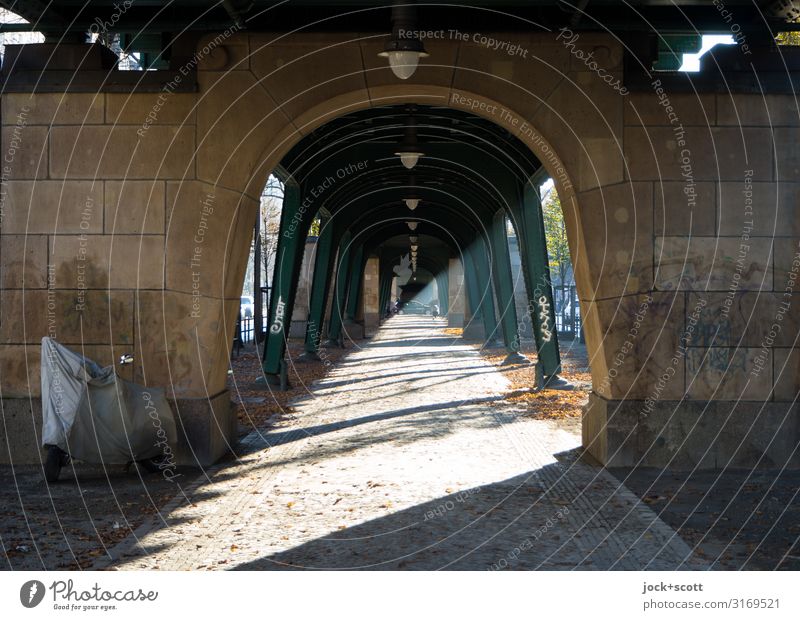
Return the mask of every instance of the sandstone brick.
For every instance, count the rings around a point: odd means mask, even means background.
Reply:
[[[148,131],[139,141],[138,126],[117,126],[53,127],[50,152],[50,170],[53,178],[157,179],[194,177],[195,127],[160,126],[157,131]]]
[[[717,203],[715,185],[709,182],[699,182],[686,194],[687,187],[685,183],[673,181],[654,181],[654,231],[656,235],[675,236],[712,236],[716,234],[717,218]]]
[[[10,125],[2,127],[2,150],[1,148],[3,173],[6,180],[36,179],[47,178],[48,174],[48,131],[46,127],[29,125],[21,126]]]
[[[739,238],[686,237],[656,237],[655,251],[656,287],[662,290],[692,290],[727,291],[735,280],[738,269],[737,262],[741,257],[743,264],[738,282],[739,290],[753,290],[772,291],[771,239],[755,238],[742,242]],[[739,249],[743,242],[747,249]]]
[[[775,183],[754,182],[748,187],[742,182],[735,183],[721,183],[719,187],[720,221],[720,235],[741,236],[745,231],[752,236],[800,236],[800,218],[796,217],[800,202],[800,184],[787,182]]]
[[[48,329],[48,317],[51,321],[50,325],[54,325],[56,305],[54,301],[48,306],[48,290],[5,290],[0,298],[0,341],[4,345],[9,344],[38,343],[43,336],[52,334]]]
[[[40,375],[41,346],[37,344],[31,345],[13,345],[3,344],[0,348],[0,373],[4,398],[35,398],[41,396]]]
[[[624,50],[620,42],[604,33],[581,32],[576,41],[566,33],[559,30],[556,36],[556,43],[570,53],[570,70],[575,71],[584,71],[591,67],[587,65],[586,58],[580,58],[580,52],[583,52],[584,56],[592,55],[590,61],[594,61],[598,67],[607,71],[620,71],[623,67]],[[539,35],[546,42],[550,38],[546,35]]]
[[[777,179],[784,182],[800,181],[800,133],[800,128],[787,128],[774,132],[774,138],[777,161]]]
[[[0,285],[0,289],[22,288],[27,289],[45,288],[47,284],[47,237],[43,235],[1,235],[0,240]]]
[[[66,345],[119,343],[131,345],[133,341],[133,294],[129,292],[112,292],[85,290],[7,290],[4,294],[0,303],[3,313],[3,320],[0,324],[0,337],[5,344],[39,343],[42,337],[49,336]]]
[[[165,230],[165,186],[163,181],[129,181],[106,181],[105,186],[105,232],[111,234],[163,234]]]
[[[673,127],[625,127],[624,151],[630,177],[634,180],[685,180],[684,175],[689,175],[693,181],[718,180],[743,181],[747,170],[753,170],[752,180],[768,181],[773,179],[773,156],[771,132],[767,129],[747,128],[685,127],[683,139],[677,135]]]
[[[584,303],[587,346],[587,351],[592,363],[593,390],[607,398],[642,400],[649,398],[669,400],[682,398],[684,392],[684,358],[678,358],[678,364],[671,361],[678,355],[683,333],[684,297],[673,293],[654,293],[651,302],[641,295]],[[661,389],[656,388],[659,378],[667,372],[671,373]]]
[[[792,346],[797,334],[800,330],[800,314],[797,310],[800,305],[800,293],[786,298],[782,292],[766,292],[760,291],[742,292],[730,291],[713,293],[699,292],[689,294],[687,298],[688,309],[699,308],[698,323],[692,334],[690,345],[701,347],[761,347],[772,326],[776,321],[780,304],[786,301],[790,302],[792,311],[783,314],[781,331],[774,340],[774,346]]]
[[[75,289],[82,281],[88,288],[113,289],[163,289],[164,279],[164,236],[158,235],[86,235],[84,239],[80,236],[59,236],[52,240],[51,260],[55,273],[56,288]]]
[[[340,34],[332,33],[309,37],[297,37],[289,36],[268,44],[263,38],[257,43],[253,40],[250,62],[252,72],[258,79],[260,84],[271,96],[289,118],[293,119],[303,112],[335,96],[360,90],[365,91],[367,86],[363,71],[362,54],[358,46],[344,44],[350,37]],[[335,54],[336,62],[332,65],[321,60],[329,54]]]
[[[28,234],[45,233],[53,234],[76,233],[97,233],[103,231],[103,187],[101,181],[43,181],[14,181],[6,184],[6,197],[3,213],[3,232]]]
[[[593,73],[578,73],[570,80],[561,82],[534,115],[525,122],[543,134],[555,153],[570,171],[577,191],[618,183],[624,179],[622,112],[623,98]],[[575,105],[579,101],[591,101],[591,105]],[[534,154],[542,161],[546,160],[534,148]]]
[[[252,181],[252,175],[264,165],[269,168],[258,182],[260,192],[269,173],[297,139],[292,136],[294,130],[285,114],[265,91],[259,87],[254,77],[248,72],[235,71],[221,74],[202,73],[198,75],[203,90],[217,95],[202,98],[197,109],[197,134],[198,138],[197,171],[198,178],[230,188],[244,188]],[[267,149],[284,130],[288,131],[285,142],[272,145],[279,151],[271,152]],[[236,92],[237,96],[233,101],[224,94]]]
[[[106,122],[112,124],[128,124],[142,127],[147,123],[151,125],[194,125],[196,116],[195,106],[198,98],[195,94],[173,93],[133,93],[119,94],[109,93],[105,94],[106,104]]]
[[[774,247],[773,251],[774,277],[774,290],[781,293],[785,292],[790,285],[796,293],[798,290],[797,280],[792,284],[792,278],[797,277],[798,269],[798,261],[800,261],[800,237],[793,238],[779,238],[773,240]]]
[[[136,380],[147,385],[170,387],[177,397],[203,397],[221,392],[225,388],[229,355],[239,307],[239,299],[225,301],[171,291],[138,291],[137,296],[137,332],[153,336],[136,340],[136,357],[138,361]]]
[[[750,374],[756,367],[754,361],[760,352],[760,348],[709,347],[711,348],[690,348],[687,355],[686,379],[688,384],[687,393],[691,399],[704,400],[767,400],[772,389],[772,367],[770,363],[756,376]]]
[[[778,401],[787,401],[792,402],[797,400],[800,393],[800,349],[796,348],[773,348],[772,352],[774,356],[774,380],[775,384],[774,399]]]
[[[672,113],[668,111],[658,96],[654,91],[630,93],[626,98],[626,103],[624,107],[625,125],[642,126],[682,126],[686,127],[696,125],[707,127],[715,124],[716,110],[715,95],[668,93],[665,101],[673,108]]]
[[[191,294],[195,290],[211,297],[239,298],[246,259],[255,220],[256,202],[230,191],[200,182],[181,183],[169,183],[167,187],[167,200],[169,215],[167,240],[169,249],[167,257],[167,288]]]
[[[4,125],[13,125],[18,114],[24,114],[26,122],[31,125],[64,125],[68,124],[81,125],[102,123],[104,114],[104,100],[102,94],[88,93],[40,93],[33,95],[26,93],[8,93],[2,95],[2,116]]]
[[[581,223],[584,229],[588,265],[591,275],[593,295],[602,298],[615,297],[623,294],[651,290],[653,282],[653,264],[652,260],[653,236],[653,211],[652,188],[649,183],[628,183],[615,185],[583,193],[578,196]]]
[[[789,126],[795,127],[800,126],[800,112],[794,97],[790,95],[768,94],[763,93],[755,95],[726,93],[717,95],[717,125],[782,127]]]
[[[457,45],[447,41],[437,46],[436,53],[445,61],[432,63],[440,66],[417,69],[424,72],[417,79],[422,83],[429,81],[435,71],[438,78],[434,83],[452,82],[454,88],[469,93],[484,93],[487,79],[493,83],[493,95],[504,98],[503,103],[516,114],[530,118],[550,95],[569,70],[570,57],[567,49],[562,45],[555,43],[551,37],[544,38],[530,34],[501,35],[497,34],[493,37],[502,40],[509,40],[529,51],[526,63],[513,62],[506,54],[494,52],[475,42],[463,42]],[[393,77],[385,73],[386,59],[377,57],[378,42],[373,42],[364,63],[376,68],[367,78],[371,86],[378,80],[392,82]],[[498,113],[496,122],[503,122]],[[505,87],[510,84],[515,85],[511,90]],[[454,78],[451,67],[456,67]]]
[[[198,70],[203,71],[239,70],[243,71],[250,69],[250,41],[251,37],[259,38],[258,34],[252,35],[240,33],[223,32],[208,33],[199,39],[197,46]]]

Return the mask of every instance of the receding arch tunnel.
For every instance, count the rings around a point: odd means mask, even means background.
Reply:
[[[329,343],[340,342],[342,321],[352,320],[369,257],[376,261],[379,296],[370,311],[380,317],[384,314],[392,275],[389,255],[381,252],[384,242],[405,232],[410,238],[408,251],[416,268],[416,256],[447,250],[433,272],[443,287],[450,260],[460,263],[472,317],[482,325],[486,341],[501,333],[510,361],[520,360],[518,325],[506,228],[508,219],[517,234],[526,289],[538,354],[538,372],[544,386],[559,384],[560,363],[553,300],[537,183],[547,178],[543,165],[518,138],[493,122],[462,111],[416,104],[373,107],[329,121],[298,142],[281,162],[279,170],[286,184],[263,365],[265,380],[279,385],[286,343],[286,318],[292,315],[303,255],[304,241],[313,220],[320,217],[321,229],[310,293],[305,352],[313,358],[325,332]],[[422,155],[412,169],[405,167],[396,153],[407,139],[410,125]],[[330,289],[335,293],[327,319],[324,315]],[[423,240],[438,238],[438,248]],[[410,198],[418,203],[413,210],[407,203]]]
[[[111,566],[165,569],[300,566],[319,568],[782,568],[798,566],[790,516],[800,464],[800,217],[800,145],[798,3],[782,0],[631,0],[469,0],[455,4],[398,0],[146,0],[0,0],[0,418],[0,460],[7,478],[1,545],[10,568]],[[167,458],[172,503],[140,468],[73,472],[78,483],[42,486],[66,456],[42,432],[53,407],[42,338],[49,337],[165,399],[144,425],[165,432],[168,410],[174,412],[176,438],[156,444]],[[570,329],[556,332],[555,300],[574,311]],[[676,476],[700,469],[719,470],[695,488]],[[732,38],[703,55],[705,32]],[[562,386],[561,378],[577,382],[574,393],[533,389]],[[680,64],[698,50],[699,71],[686,72]],[[279,177],[281,202],[261,200]],[[141,525],[148,499],[155,510],[151,529]],[[524,354],[537,362],[499,368]],[[285,371],[296,388],[278,394]],[[249,295],[258,324],[248,331]],[[266,343],[241,337],[264,329]],[[407,315],[385,317],[399,301]],[[143,492],[125,492],[136,475]],[[264,318],[264,285],[272,286]]]
[[[767,2],[734,1],[754,49],[716,48],[693,76],[674,70],[677,58],[664,44],[697,37],[693,19],[707,32],[730,29],[716,8],[691,1],[622,3],[581,3],[586,17],[568,13],[563,2],[509,3],[505,13],[477,3],[419,6],[419,27],[470,34],[427,41],[429,55],[406,80],[399,78],[382,56],[393,18],[387,2],[343,11],[326,2],[289,2],[262,12],[267,3],[221,3],[243,7],[235,28],[222,5],[185,1],[179,13],[162,13],[158,2],[134,3],[119,23],[149,35],[127,41],[133,46],[162,42],[158,50],[137,50],[148,71],[121,71],[114,51],[83,39],[95,16],[109,22],[115,2],[0,2],[28,19],[11,30],[42,30],[45,43],[6,47],[2,72],[3,134],[24,135],[23,146],[3,180],[4,212],[0,254],[5,271],[2,302],[8,321],[0,359],[2,396],[28,420],[30,398],[38,399],[39,344],[49,319],[29,309],[46,307],[50,288],[65,307],[79,294],[81,216],[87,194],[97,209],[89,227],[93,251],[85,325],[114,325],[91,334],[105,364],[134,348],[131,379],[155,387],[169,387],[185,426],[185,460],[207,464],[224,454],[235,435],[227,373],[253,228],[264,183],[273,171],[286,181],[286,206],[264,371],[270,381],[278,377],[294,295],[311,219],[319,217],[322,233],[315,246],[306,349],[339,337],[368,300],[370,322],[383,312],[398,252],[385,250],[391,239],[409,237],[408,221],[418,225],[417,264],[438,276],[436,291],[453,292],[448,317],[462,313],[483,339],[499,338],[513,357],[518,325],[531,310],[543,380],[556,378],[560,361],[552,321],[536,188],[545,175],[553,179],[563,206],[593,377],[584,423],[584,446],[603,463],[667,463],[677,451],[684,464],[706,463],[704,442],[684,446],[673,412],[692,422],[697,407],[709,429],[724,426],[730,414],[745,429],[760,411],[741,409],[739,384],[765,355],[775,358],[748,388],[746,399],[782,416],[797,391],[797,347],[787,331],[761,355],[762,338],[693,341],[666,391],[659,387],[698,296],[708,303],[708,324],[729,316],[726,294],[741,308],[759,297],[758,322],[770,325],[774,317],[763,301],[782,295],[794,249],[793,186],[797,176],[794,74],[797,50],[776,45],[773,34],[792,24],[782,11],[766,10]],[[731,294],[741,224],[734,198],[743,173],[774,211],[745,260],[746,285]],[[513,307],[504,227],[512,226],[523,250],[521,270],[527,305]],[[667,96],[695,160],[689,198],[664,103]],[[794,430],[748,452],[780,463],[794,450]],[[747,433],[735,431],[716,444],[714,462],[751,462],[737,451]],[[410,171],[400,159],[412,116],[422,156]],[[58,327],[64,345],[84,344],[72,314]],[[704,357],[710,348],[737,361],[738,374],[727,373]],[[627,342],[629,324],[643,306],[648,310],[633,344]],[[172,26],[210,10],[180,36]],[[18,451],[37,460],[38,449],[30,440]],[[199,249],[192,233],[213,226]],[[647,449],[666,430],[668,448]],[[765,73],[757,77],[749,68],[750,53]],[[312,25],[304,20],[310,10],[323,11]],[[435,265],[426,238],[437,238]],[[407,197],[421,199],[413,212],[403,202]],[[786,232],[773,243],[764,230]],[[272,32],[277,23],[297,30]]]

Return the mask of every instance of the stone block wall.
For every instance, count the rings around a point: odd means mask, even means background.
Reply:
[[[623,47],[606,35],[583,34],[572,47],[548,33],[497,33],[529,51],[528,58],[513,58],[469,41],[430,41],[431,58],[401,85],[378,54],[383,42],[349,33],[295,34],[276,39],[269,33],[238,33],[222,40],[220,52],[198,58],[195,93],[9,93],[2,95],[2,158],[2,215],[0,230],[0,386],[3,398],[38,396],[38,341],[52,329],[57,338],[106,364],[132,349],[137,357],[130,376],[142,383],[165,386],[176,399],[211,400],[225,390],[227,361],[258,199],[268,175],[301,137],[336,116],[375,105],[421,103],[471,111],[513,132],[534,152],[554,179],[564,209],[592,369],[593,397],[584,422],[584,446],[604,463],[666,465],[674,455],[684,464],[709,463],[700,444],[677,440],[693,417],[706,429],[720,429],[713,462],[741,461],[739,447],[753,464],[767,452],[764,436],[752,441],[746,422],[758,429],[762,419],[796,445],[798,426],[773,423],[781,406],[794,422],[800,379],[797,340],[798,304],[793,287],[800,230],[796,214],[800,184],[800,115],[791,95],[660,93],[658,87],[622,94],[602,77],[623,78]],[[464,315],[463,295],[450,298],[450,316]],[[461,282],[460,264],[450,265],[450,291]],[[577,51],[594,54],[596,70],[580,60]],[[732,410],[744,426],[726,426]],[[759,418],[759,407],[766,402],[772,417]],[[336,48],[337,63],[329,62],[329,49]],[[732,409],[738,399],[752,409]],[[773,463],[785,458],[770,448]],[[686,426],[675,426],[673,409]]]
[[[362,288],[362,301],[364,328],[364,336],[369,337],[374,336],[377,331],[382,314],[380,306],[379,287],[379,261],[378,257],[369,257],[366,262],[364,272],[364,278]]]
[[[796,282],[800,261],[800,234],[796,214],[800,201],[796,139],[800,137],[800,116],[792,96],[733,94],[696,95],[654,92],[631,93],[624,109],[623,149],[626,168],[622,182],[577,194],[585,227],[595,229],[603,260],[589,262],[599,285],[595,299],[583,299],[587,321],[596,323],[586,334],[593,361],[594,396],[586,416],[601,418],[616,434],[636,438],[615,446],[592,446],[599,460],[628,466],[642,460],[691,467],[759,462],[766,466],[797,465],[797,407],[793,403],[800,389],[797,340],[800,304]],[[585,426],[584,437],[587,443],[595,435]]]
[[[226,390],[225,377],[218,369],[227,362],[232,331],[235,324],[246,256],[226,257],[231,243],[241,243],[253,226],[257,202],[241,193],[196,179],[196,95],[127,95],[98,92],[55,94],[10,93],[2,95],[2,147],[4,163],[0,233],[0,387],[3,399],[40,396],[40,339],[47,335],[105,365],[117,362],[122,354],[134,354],[134,364],[116,368],[124,376],[142,384],[165,387],[179,414],[183,406],[191,417],[224,417],[208,427],[224,428],[221,444],[232,438],[227,407],[216,402]],[[196,437],[192,448],[208,463],[219,457],[225,447],[201,445],[211,437]]]
[[[460,328],[464,326],[466,307],[466,301],[464,276],[463,267],[460,259],[454,258],[449,258],[448,274],[449,298],[448,309],[448,327]]]

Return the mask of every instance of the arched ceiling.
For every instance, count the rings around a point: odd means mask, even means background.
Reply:
[[[312,209],[325,208],[339,228],[350,227],[354,232],[382,230],[387,237],[405,226],[405,220],[419,221],[420,231],[432,232],[437,228],[451,232],[452,240],[444,241],[457,253],[457,247],[484,233],[485,224],[497,210],[505,206],[510,193],[519,191],[530,178],[541,171],[541,164],[525,145],[510,133],[492,122],[462,111],[419,105],[378,107],[343,116],[322,126],[298,143],[281,162],[281,171],[303,187],[305,196],[315,196],[308,203]],[[395,154],[402,139],[409,116],[414,118],[419,149],[425,154],[412,170],[406,169]],[[422,201],[415,211],[409,210],[401,200],[410,195],[417,195]],[[377,224],[391,224],[377,229]]]

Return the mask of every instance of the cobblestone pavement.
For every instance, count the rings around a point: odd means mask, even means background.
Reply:
[[[369,344],[348,354],[297,406],[298,413],[285,427],[262,434],[253,431],[240,445],[236,461],[211,469],[188,492],[193,504],[175,502],[165,520],[146,525],[111,551],[112,559],[97,563],[96,568],[187,570],[192,569],[612,569],[666,569],[703,567],[686,544],[644,504],[603,470],[578,459],[579,438],[551,422],[526,419],[499,398],[507,381],[469,345],[444,333],[444,324],[428,317],[398,316],[388,321]]]

